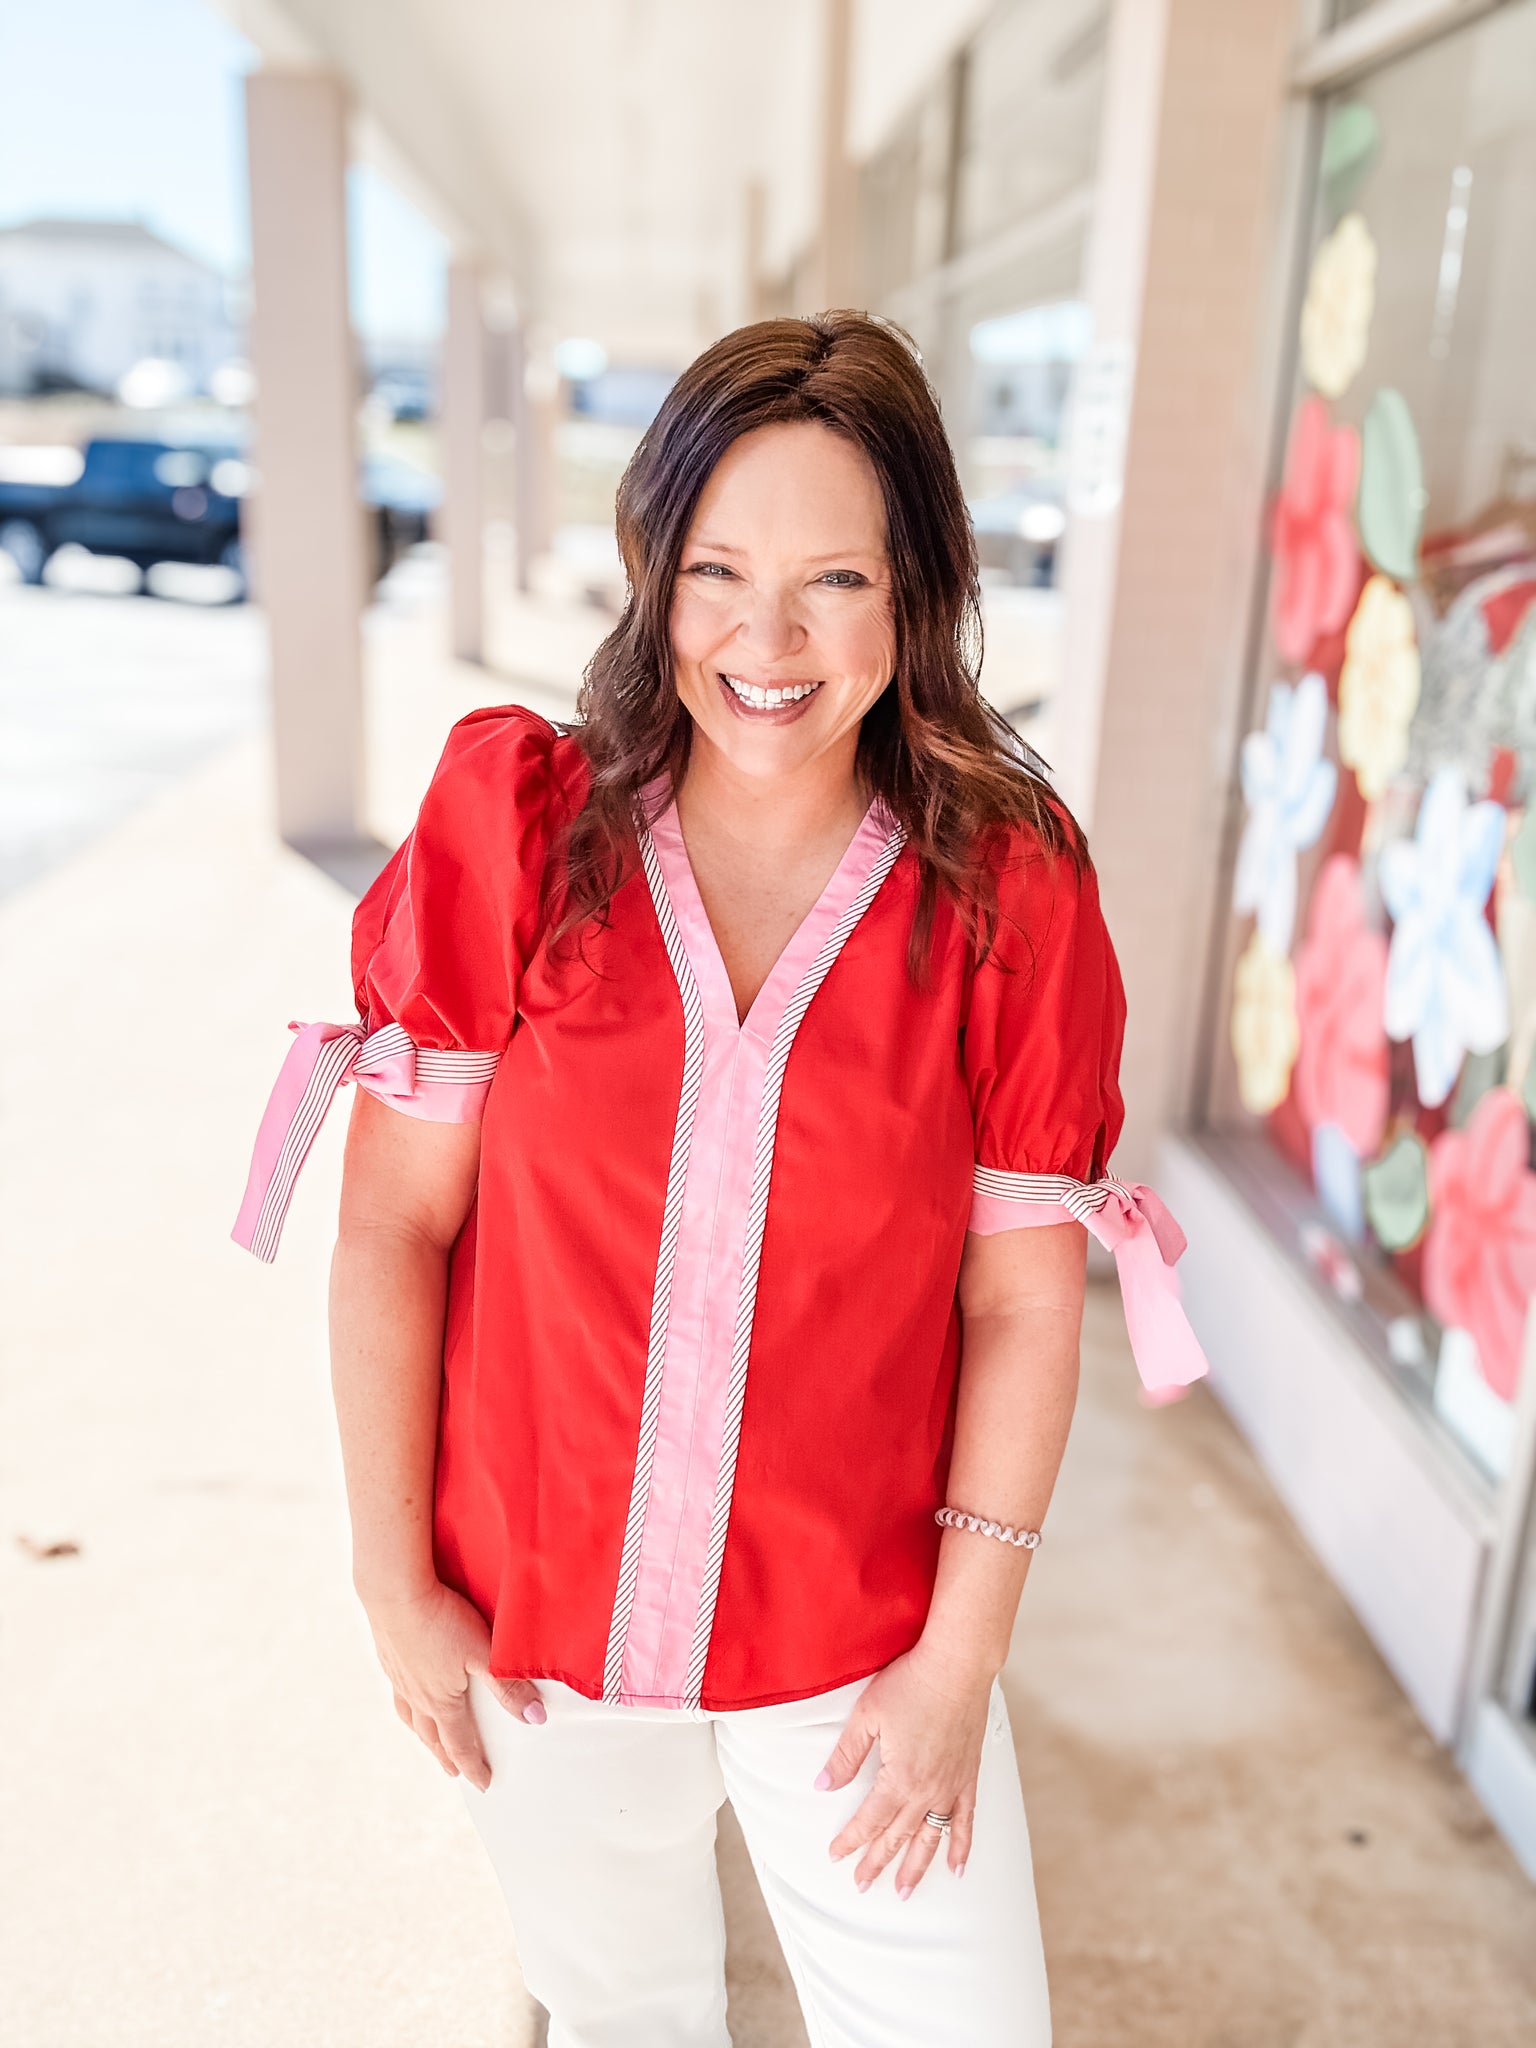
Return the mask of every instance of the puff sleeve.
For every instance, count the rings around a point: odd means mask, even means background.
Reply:
[[[265,1261],[274,1258],[296,1179],[336,1090],[350,1080],[403,1113],[431,1121],[477,1121],[516,1019],[521,968],[537,944],[553,778],[554,728],[531,712],[511,707],[472,713],[453,727],[413,827],[357,905],[352,924],[351,967],[358,1023],[293,1023],[295,1034],[262,1121],[233,1239]]]
[[[969,1228],[980,1235],[1077,1219],[1115,1256],[1137,1370],[1150,1394],[1167,1399],[1208,1369],[1183,1311],[1175,1265],[1186,1244],[1177,1224],[1152,1189],[1115,1179],[1109,1164],[1124,1118],[1118,1074],[1126,1017],[1124,990],[1091,865],[1048,855],[1022,833],[1015,835],[998,870],[999,940],[972,974],[963,1040],[963,1059],[975,1130],[975,1167]]]

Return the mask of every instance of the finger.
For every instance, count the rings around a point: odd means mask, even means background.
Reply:
[[[829,1852],[834,1860],[839,1860],[862,1848],[894,1823],[901,1810],[902,1802],[893,1790],[877,1780],[844,1827],[830,1844]]]
[[[443,1745],[432,1717],[419,1710],[412,1715],[412,1725],[419,1738],[434,1755],[449,1776],[459,1776],[457,1768]]]
[[[532,1725],[541,1725],[547,1720],[547,1713],[537,1688],[530,1680],[503,1680],[486,1674],[485,1681],[503,1708],[513,1716]]]
[[[856,1777],[876,1738],[876,1729],[871,1720],[861,1712],[862,1697],[854,1706],[837,1744],[814,1783],[816,1790],[842,1789]]]
[[[867,1890],[884,1869],[904,1853],[915,1837],[921,1816],[908,1813],[899,1817],[869,1844],[854,1872],[860,1890]]]
[[[943,1831],[923,1820],[908,1845],[895,1878],[898,1897],[904,1900],[909,1897],[930,1866],[944,1837]]]
[[[948,1862],[957,1876],[962,1874],[970,1854],[973,1837],[975,1796],[973,1791],[957,1800],[948,1847]]]
[[[397,1692],[393,1695],[394,1704],[397,1714],[408,1728],[414,1729],[413,1715],[409,1704],[402,1695]]]
[[[439,1740],[462,1775],[479,1790],[486,1791],[491,1781],[491,1772],[466,1693],[447,1699],[434,1708]]]

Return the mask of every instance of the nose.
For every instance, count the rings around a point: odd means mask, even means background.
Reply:
[[[793,653],[804,641],[804,627],[798,615],[795,593],[789,590],[753,589],[748,594],[744,611],[738,625],[736,637],[739,644],[763,662],[771,662]]]

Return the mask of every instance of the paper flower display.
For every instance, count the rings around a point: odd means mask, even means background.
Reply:
[[[1315,1191],[1328,1218],[1345,1239],[1358,1243],[1364,1235],[1363,1185],[1360,1158],[1345,1133],[1336,1124],[1319,1122],[1311,1132],[1311,1163]]]
[[[1421,452],[1407,402],[1398,390],[1386,386],[1377,393],[1365,417],[1361,438],[1361,470],[1357,515],[1363,548],[1375,567],[1405,582],[1414,578],[1426,495]]]
[[[1475,1340],[1481,1374],[1500,1399],[1512,1401],[1518,1384],[1525,1323],[1531,1295],[1536,1288],[1536,1176],[1528,1167],[1529,1132],[1523,1105],[1507,1088],[1494,1088],[1483,1097],[1465,1129],[1442,1132],[1430,1149],[1431,1223],[1424,1250],[1423,1281],[1425,1302],[1442,1324],[1466,1330]]]
[[[1362,1192],[1366,1219],[1379,1243],[1390,1252],[1410,1249],[1422,1237],[1429,1218],[1428,1154],[1422,1140],[1412,1129],[1404,1129],[1384,1152],[1362,1170]]]
[[[1234,876],[1234,907],[1238,912],[1257,912],[1259,932],[1272,952],[1283,956],[1290,950],[1297,900],[1297,854],[1317,839],[1332,807],[1337,785],[1337,768],[1324,754],[1328,707],[1326,687],[1320,675],[1310,672],[1294,687],[1279,683],[1271,685],[1265,730],[1247,735],[1241,752],[1241,782],[1249,813]]]
[[[1414,839],[1393,841],[1382,850],[1379,873],[1383,896],[1394,923],[1389,950],[1384,1009],[1385,1030],[1392,1040],[1412,1039],[1418,1093],[1425,1106],[1436,1107],[1448,1098],[1465,1054],[1496,1051],[1508,1035],[1507,994],[1497,947],[1484,913],[1502,848],[1505,815],[1501,806],[1487,801],[1469,804],[1460,771],[1450,766],[1435,773],[1422,799]]]
[[[1357,589],[1359,557],[1351,516],[1360,472],[1360,440],[1352,427],[1331,425],[1326,404],[1311,395],[1299,405],[1291,430],[1283,482],[1274,508],[1272,534],[1275,569],[1272,604],[1272,628],[1277,651],[1283,661],[1303,662],[1320,635],[1336,631],[1347,620]]]
[[[1293,970],[1288,958],[1269,949],[1261,933],[1256,931],[1238,962],[1235,977],[1231,1035],[1242,1105],[1253,1115],[1266,1115],[1286,1099],[1298,1046]]]
[[[1420,699],[1421,670],[1412,609],[1406,597],[1384,576],[1376,575],[1367,580],[1348,628],[1339,686],[1338,746],[1341,760],[1354,770],[1362,794],[1369,802],[1378,800],[1407,760],[1410,724]]]
[[[1365,360],[1375,300],[1378,249],[1362,216],[1351,211],[1321,243],[1313,259],[1301,320],[1300,336],[1303,369],[1308,381],[1327,397],[1337,398],[1345,391]]]
[[[1335,854],[1324,864],[1314,890],[1305,940],[1296,954],[1295,996],[1300,1038],[1294,1081],[1298,1111],[1310,1129],[1337,1126],[1359,1159],[1374,1154],[1385,1130],[1389,1098],[1389,1045],[1382,1025],[1388,954],[1387,937],[1366,924],[1357,862],[1351,855]]]

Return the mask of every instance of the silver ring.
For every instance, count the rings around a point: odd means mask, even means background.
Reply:
[[[942,1835],[950,1832],[953,1814],[940,1814],[930,1811],[925,1816],[925,1824],[933,1827],[939,1830]]]

